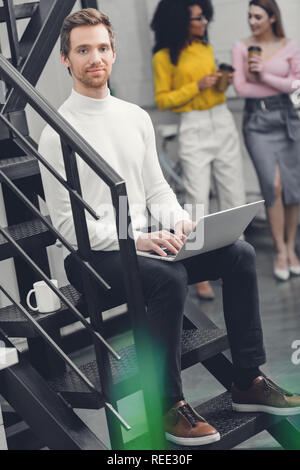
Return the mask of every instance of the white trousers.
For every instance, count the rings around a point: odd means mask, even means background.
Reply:
[[[205,111],[192,111],[181,114],[179,133],[179,155],[181,160],[186,196],[185,202],[192,205],[203,204],[205,213],[209,213],[209,195],[212,175],[215,181],[219,206],[219,211],[245,204],[244,176],[243,178],[242,159],[239,137],[233,118],[225,103]]]

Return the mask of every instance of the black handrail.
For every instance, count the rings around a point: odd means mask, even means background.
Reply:
[[[39,78],[53,48],[57,41],[64,18],[70,14],[77,0],[40,0],[39,3],[32,13],[32,15],[18,43],[21,58],[20,65],[20,71],[24,77],[26,77],[31,84],[35,86]],[[8,113],[25,109],[26,101],[13,90],[12,92],[8,94],[4,112]]]
[[[89,380],[73,362],[55,342],[31,315],[27,311],[22,305],[13,298],[4,287],[0,285],[0,289],[6,296],[26,317],[32,324],[33,326],[44,339],[69,366],[81,379],[92,392],[100,395],[100,392],[96,388]],[[111,411],[122,424],[126,430],[130,430],[131,427],[114,408],[110,403],[104,401],[104,405]]]
[[[29,320],[33,327],[44,339],[57,353],[81,378],[92,392],[99,393],[95,386],[93,385],[70,359],[64,352],[32,316],[19,302],[15,300],[9,292],[0,284],[0,289],[5,295],[23,314]]]
[[[81,4],[82,8],[93,8],[98,9],[98,1],[96,0],[81,0]]]
[[[81,313],[72,304],[56,286],[54,286],[50,279],[46,275],[39,267],[36,263],[34,263],[24,250],[20,247],[5,229],[0,225],[0,232],[7,241],[14,247],[17,252],[37,273],[45,282],[56,294],[69,309],[75,314],[79,321],[81,321],[91,334],[101,342],[117,360],[120,360],[121,358],[118,353],[114,350],[98,332],[93,329],[89,323]]]
[[[70,197],[78,201],[91,215],[95,220],[99,220],[101,218],[84,199],[72,188],[68,184],[54,168],[49,164],[45,158],[41,156],[37,150],[34,147],[5,117],[5,116],[0,113],[0,118],[11,130],[17,137],[18,139],[17,143],[22,149],[24,151],[35,156],[48,170],[65,188],[69,193]]]
[[[31,17],[39,5],[39,1],[35,2],[17,5],[14,5],[15,15],[16,20],[25,19]],[[0,23],[2,22],[6,22],[7,18],[7,16],[4,7],[0,7]]]
[[[13,89],[2,109],[2,114],[16,110],[18,105],[24,107],[27,101],[38,113],[60,136],[64,153],[65,165],[71,154],[76,152],[110,188],[115,203],[118,193],[126,194],[125,183],[117,174],[74,130],[36,91],[22,75],[18,74],[2,55],[0,58],[2,75],[7,83],[11,85]],[[72,186],[69,192],[76,232],[79,256],[83,257],[83,266],[88,266],[91,258],[91,249],[84,210],[80,200],[82,193],[79,178],[74,180],[74,176],[77,171],[76,160],[72,165],[71,174],[67,174],[67,180]],[[107,363],[108,358],[107,349],[99,347],[99,343],[94,342],[103,395],[108,397],[112,380],[111,370]],[[33,57],[39,63],[49,54],[44,54],[39,58],[40,50],[43,46],[40,40],[42,35],[39,35],[39,41],[36,41],[22,69],[22,73],[34,84],[36,83],[37,71],[32,61]],[[54,287],[48,278],[12,238],[0,227],[0,232],[17,251],[33,268],[55,293]],[[91,319],[91,327],[95,328],[94,336],[97,337],[96,332],[103,331],[98,328],[102,326],[97,308],[99,304],[95,297],[91,302],[88,294],[87,303],[89,315]],[[57,8],[58,2],[51,1],[50,13],[43,26],[43,35],[47,30],[49,34],[49,44],[53,38],[52,25],[55,20],[54,12]],[[111,416],[107,415],[108,426],[113,430],[113,439],[121,439],[121,431],[115,428]],[[105,403],[106,408],[114,413],[115,417],[128,429],[128,425],[118,414],[110,403]],[[135,247],[130,239],[126,250],[136,257]],[[83,277],[85,286],[91,280],[90,273],[84,268]],[[97,8],[97,0],[84,1],[82,6],[92,6]],[[84,293],[90,294],[95,283],[84,288]],[[79,311],[62,299],[78,317]],[[124,262],[124,242],[122,241],[120,248],[122,258]],[[64,2],[64,8],[69,9],[73,0]],[[43,13],[47,10],[47,0],[41,6],[45,6]],[[117,216],[119,213],[119,200],[116,208]],[[143,300],[140,305],[145,312],[145,306]],[[80,228],[75,220],[80,220],[82,223]],[[153,435],[156,436],[157,430],[153,428]],[[132,264],[132,268],[137,270],[137,265]],[[56,294],[61,298],[61,293],[57,290]],[[104,372],[102,368],[102,359],[104,359]],[[29,68],[34,70],[29,74]],[[85,324],[85,318],[80,320]],[[45,36],[44,43],[48,41]],[[20,92],[19,97],[16,91]],[[133,294],[129,292],[129,297]]]
[[[20,60],[20,54],[18,37],[16,19],[14,7],[12,0],[3,0],[3,7],[6,15],[7,21],[6,21],[10,47],[11,51],[11,60],[15,67],[18,67]]]
[[[6,184],[29,209],[34,213],[61,242],[72,254],[76,260],[83,268],[88,270],[92,275],[100,284],[105,290],[109,290],[110,286],[106,282],[89,263],[85,261],[79,256],[77,252],[60,233],[53,226],[40,212],[34,205],[18,188],[5,174],[2,169],[0,171],[0,181],[3,180]]]
[[[81,195],[81,188],[75,156],[75,151],[82,159],[110,188],[113,203],[116,213],[116,220],[120,221],[120,200],[126,198],[127,224],[127,235],[125,239],[121,236],[119,223],[116,224],[120,249],[120,254],[124,277],[128,308],[131,316],[134,338],[137,348],[137,357],[140,373],[141,384],[144,395],[147,418],[153,447],[158,449],[164,446],[164,433],[157,421],[157,416],[161,414],[161,404],[159,398],[153,396],[152,388],[153,382],[157,377],[157,372],[152,355],[152,347],[146,331],[147,320],[135,245],[132,234],[132,228],[125,182],[107,163],[74,129],[30,84],[22,75],[18,73],[10,63],[0,53],[0,73],[7,82],[17,89],[26,100],[51,127],[60,135],[67,178],[73,188]],[[78,202],[71,199],[71,203],[77,240],[80,254],[86,261],[90,259],[91,250],[86,221],[82,207]],[[91,324],[97,329],[101,326],[97,309],[97,300],[93,298],[96,294],[85,271],[83,271],[83,280],[87,294],[88,308],[91,319]],[[100,379],[104,384],[106,396],[108,394],[112,378],[109,368],[105,367],[104,372],[100,366],[103,362],[107,364],[106,352],[104,352],[95,345],[96,355],[99,368]],[[117,430],[117,440],[121,439],[120,434]],[[53,286],[49,279],[49,286],[54,291]],[[153,412],[153,404],[157,412],[157,415]]]
[[[107,163],[76,131],[52,106],[46,99],[42,97],[38,91],[19,73],[16,70],[4,56],[0,52],[0,70],[3,79],[14,87],[18,88],[21,94],[25,96],[27,101],[38,113],[63,139],[67,144],[71,146],[74,150],[95,172],[110,188],[125,182]]]
[[[85,265],[89,271],[99,282],[104,289],[110,289],[110,287],[94,269],[88,262],[82,260],[72,246],[67,241],[47,220],[23,194],[11,181],[1,169],[0,172],[1,177],[6,183],[27,206],[39,218],[45,223],[49,229],[62,243],[75,257],[82,266]],[[0,113],[0,118],[17,136],[21,140],[17,142],[24,150],[30,152],[47,167],[47,168],[69,192],[70,196],[72,197],[88,211],[95,219],[99,220],[99,216],[95,212],[83,199],[76,191],[71,188],[68,184],[44,158],[39,153],[30,142],[29,143],[20,132]]]

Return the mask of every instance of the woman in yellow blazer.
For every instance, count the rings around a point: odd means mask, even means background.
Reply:
[[[158,108],[162,110],[169,110],[180,115],[179,136],[179,153],[181,161],[186,194],[185,202],[192,205],[203,204],[205,212],[209,213],[209,196],[212,175],[215,180],[219,205],[219,209],[223,210],[244,204],[245,199],[239,138],[232,115],[227,107],[225,94],[218,91],[215,86],[219,77],[216,67],[213,48],[208,41],[207,27],[213,16],[213,8],[210,0],[161,0],[155,12],[151,25],[155,35],[153,63],[155,98]],[[206,299],[212,299],[214,295],[209,282],[196,285],[199,296]]]

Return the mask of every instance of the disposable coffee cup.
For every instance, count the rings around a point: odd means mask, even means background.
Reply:
[[[262,48],[258,46],[250,46],[248,49],[248,61],[254,56],[261,56],[262,52]],[[249,73],[254,73],[250,71],[250,63],[249,65],[249,70],[248,68]]]
[[[59,298],[51,288],[43,281],[39,281],[33,284],[33,288],[28,292],[26,300],[28,307],[33,311],[41,313],[49,313],[61,309],[61,303]],[[30,301],[32,294],[35,294],[36,302],[36,307],[32,305]],[[51,281],[53,285],[57,288],[58,286],[58,281],[53,279]]]
[[[219,73],[220,71],[221,75],[218,80],[216,84],[216,87],[217,91],[224,93],[226,90],[229,84],[229,75],[234,72],[234,68],[231,65],[223,63],[224,64],[220,64],[218,71]]]

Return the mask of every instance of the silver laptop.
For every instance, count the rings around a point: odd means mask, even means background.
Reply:
[[[137,251],[138,255],[162,260],[163,261],[173,262],[183,260],[187,258],[211,251],[227,246],[235,242],[243,233],[249,224],[257,214],[259,210],[263,205],[265,201],[261,200],[253,203],[248,204],[205,216],[198,221],[194,229],[189,235],[177,255],[169,254],[165,257],[159,255],[153,252]]]

